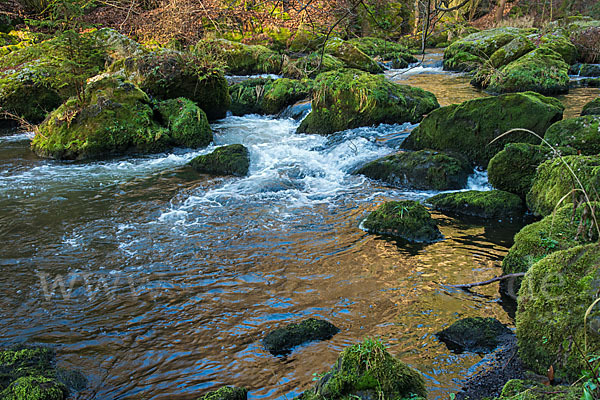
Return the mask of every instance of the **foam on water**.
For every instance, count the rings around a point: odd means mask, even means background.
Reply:
[[[27,140],[31,140],[34,136],[34,132],[21,132],[19,133],[6,136],[0,136],[0,143],[5,142],[18,142]]]

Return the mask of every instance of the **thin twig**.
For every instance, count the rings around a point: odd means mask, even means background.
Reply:
[[[526,274],[524,273],[512,273],[514,274],[509,274],[497,277],[495,277],[489,280],[485,281],[466,284],[452,285],[447,285],[447,286],[455,288],[466,289],[472,288],[472,287],[488,285],[493,283],[496,282],[512,278],[522,277]]]

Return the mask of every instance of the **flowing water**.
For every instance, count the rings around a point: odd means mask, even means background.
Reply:
[[[212,125],[215,132],[215,146],[197,151],[179,149],[169,153],[84,163],[63,163],[37,159],[28,148],[31,135],[6,132],[0,139],[0,268],[0,318],[0,344],[43,343],[57,347],[60,366],[79,369],[91,379],[88,388],[78,394],[81,399],[191,399],[223,384],[249,387],[251,399],[291,398],[313,385],[313,374],[327,371],[343,348],[369,335],[383,338],[392,353],[425,373],[432,398],[446,398],[482,358],[476,354],[453,354],[432,334],[464,316],[493,316],[506,323],[512,323],[500,304],[496,286],[483,287],[472,295],[446,285],[487,279],[501,272],[498,265],[521,224],[460,219],[434,214],[446,239],[431,245],[412,245],[367,234],[359,228],[360,221],[381,202],[391,199],[424,199],[433,193],[405,191],[384,187],[351,173],[360,164],[389,153],[415,127],[408,124],[355,129],[328,137],[294,134],[297,120],[247,116],[229,117]],[[332,340],[300,347],[286,358],[273,357],[262,348],[260,340],[270,329],[308,317],[326,318],[342,329]],[[243,143],[250,149],[251,165],[248,178],[202,177],[184,166],[191,158],[228,143]],[[405,79],[412,85],[429,85],[443,104],[480,96],[461,75],[443,74],[435,65]],[[471,188],[487,189],[485,174],[476,171],[468,183]]]

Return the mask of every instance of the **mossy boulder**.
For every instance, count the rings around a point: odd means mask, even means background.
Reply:
[[[108,69],[111,74],[124,77],[138,86],[144,91],[155,98],[162,100],[184,97],[196,102],[201,109],[205,112],[209,120],[224,118],[230,105],[230,99],[227,81],[217,65],[211,61],[207,62],[200,57],[190,53],[164,49],[160,49],[139,56],[117,61]]]
[[[247,389],[243,388],[232,387],[226,386],[214,391],[208,392],[197,400],[247,400]]]
[[[195,147],[204,146],[212,141],[212,135],[204,114],[191,100],[179,99],[164,103],[159,103],[155,112],[147,95],[133,84],[118,78],[110,77],[89,84],[86,88],[83,102],[73,97],[50,114],[39,127],[31,145],[33,151],[39,156],[60,159],[80,159],[101,158],[133,152],[149,153],[163,151],[176,146]]]
[[[449,349],[460,354],[465,351],[479,353],[488,353],[495,349],[501,342],[503,336],[512,334],[511,330],[494,318],[472,317],[459,320],[455,322],[447,328],[435,334],[440,341],[446,344]]]
[[[250,161],[249,152],[247,148],[240,144],[234,144],[217,148],[216,150],[209,154],[199,156],[190,161],[189,165],[199,173],[214,175],[223,175],[246,176],[248,172]]]
[[[552,215],[548,215],[540,221],[528,225],[521,229],[514,237],[514,243],[509,250],[502,263],[502,270],[504,274],[510,274],[528,271],[532,265],[552,253],[597,240],[597,235],[595,231],[590,229],[590,209],[583,205],[574,211],[572,204],[560,208]],[[600,204],[593,203],[596,215],[600,217]]]
[[[581,116],[592,115],[600,115],[600,97],[589,102],[585,105],[584,106],[581,113]]]
[[[367,55],[371,57],[375,57],[381,60],[392,60],[401,57],[409,59],[415,59],[409,51],[403,44],[374,37],[362,37],[358,38],[354,38],[347,41]],[[416,62],[415,60],[410,62]]]
[[[579,400],[583,398],[583,389],[581,385],[549,386],[538,382],[514,379],[512,379],[505,384],[499,397],[492,400]]]
[[[544,136],[544,139],[553,146],[557,147],[561,146],[570,148],[582,155],[595,155],[600,153],[600,115],[588,115],[559,121],[549,127]]]
[[[568,92],[569,86],[569,65],[565,62],[560,54],[546,47],[541,47],[532,51],[503,67],[491,76],[489,83],[488,90],[497,93],[502,93],[528,91],[532,91],[544,94],[558,94]]]
[[[333,38],[328,41],[325,47],[325,51],[345,63],[347,67],[356,69],[371,73],[379,73],[383,72],[383,68],[375,61],[352,44],[339,38]]]
[[[522,215],[524,211],[524,207],[522,199],[515,194],[499,190],[485,191],[479,191],[472,190],[468,191],[449,193],[444,193],[434,196],[426,201],[439,211],[474,216],[489,219],[503,219]]]
[[[519,195],[523,200],[531,188],[537,167],[543,162],[554,158],[558,156],[552,149],[545,145],[536,145],[528,143],[508,143],[503,150],[497,153],[490,161],[487,168],[488,172],[488,181],[494,188],[510,192]],[[560,155],[573,155],[577,153],[573,149],[565,148],[558,149]]]
[[[67,387],[53,379],[42,376],[26,376],[19,378],[13,382],[5,389],[0,394],[0,398],[4,400],[62,400],[67,398]]]
[[[492,56],[497,50],[506,45],[522,34],[522,31],[516,28],[496,28],[488,30],[473,33],[465,37],[454,42],[444,50],[444,69],[452,71],[470,71],[476,69],[485,60]]]
[[[326,42],[326,36],[310,28],[311,27],[301,26],[297,30],[293,36],[288,39],[287,45],[289,51],[294,52],[308,53],[316,50]]]
[[[312,82],[308,80],[295,80],[284,78],[275,80],[262,78],[256,78],[243,81],[230,87],[230,94],[232,99],[231,110],[234,115],[241,115],[254,113],[259,114],[276,114],[282,111],[286,107],[309,97]]]
[[[422,150],[413,152],[400,152],[369,162],[354,173],[364,175],[370,178],[382,181],[393,186],[422,190],[444,190],[461,189],[466,186],[468,176],[473,172],[469,163],[461,158],[435,151]]]
[[[535,215],[542,216],[548,215],[552,212],[562,198],[562,204],[567,204],[572,203],[573,198],[580,199],[583,195],[579,192],[573,192],[574,189],[580,190],[581,188],[572,175],[565,163],[575,172],[584,189],[594,198],[598,187],[600,187],[600,157],[596,156],[566,156],[561,159],[549,160],[541,164],[538,168],[535,175],[531,189],[526,197],[527,206]],[[572,195],[564,197],[571,193]]]
[[[497,50],[490,56],[490,62],[493,67],[498,68],[514,61],[528,53],[536,48],[532,41],[526,36],[520,35],[515,38],[508,43]]]
[[[600,245],[594,243],[556,252],[535,263],[525,275],[519,293],[516,321],[519,355],[524,364],[538,374],[546,374],[549,367],[553,366],[556,378],[574,381],[581,377],[581,371],[588,369],[586,362],[579,350],[588,354],[598,354],[600,350],[600,308],[598,304],[588,310],[597,298],[597,294],[600,287]]]
[[[326,134],[362,126],[368,126],[381,123],[388,123],[419,122],[425,115],[440,106],[432,93],[414,87],[392,83],[382,75],[375,75],[352,69],[347,70],[326,72],[318,76],[314,83],[312,95],[312,111],[302,122],[297,131],[305,133]]]
[[[398,237],[410,242],[427,243],[431,243],[441,239],[442,236],[437,225],[426,208],[416,201],[404,200],[402,201],[393,201],[387,202],[381,205],[374,211],[370,213],[363,223],[364,228],[369,232],[379,234]]]
[[[372,339],[367,339],[363,342],[346,348],[339,357],[334,367],[319,380],[314,388],[305,392],[300,396],[300,400],[339,400],[353,398],[366,399],[424,399],[427,395],[424,379],[419,372],[390,355],[382,343]]]
[[[531,92],[525,92],[477,99],[440,108],[430,113],[402,144],[404,148],[413,150],[430,149],[453,152],[464,155],[469,161],[481,166],[487,166],[490,159],[510,142],[523,142],[536,144],[540,142],[535,136],[521,131],[507,135],[491,144],[491,142],[510,129],[525,128],[542,135],[551,124],[561,119],[564,108],[560,101]]]
[[[220,55],[226,64],[227,73],[234,75],[269,74],[279,74],[281,70],[283,58],[281,54],[261,45],[248,45],[223,39],[218,39],[214,40],[205,40],[197,43],[195,47],[197,51],[202,49],[201,53],[214,52]]]
[[[600,77],[600,64],[582,64],[579,71],[579,75],[587,77]]]
[[[337,58],[329,54],[323,54],[316,51],[305,56],[295,59],[290,59],[289,57],[285,57],[283,62],[282,71],[283,76],[287,78],[301,79],[306,78],[315,78],[319,73],[346,68],[346,64]]]
[[[299,346],[307,342],[328,340],[341,330],[327,321],[310,318],[298,323],[293,323],[281,328],[279,328],[267,334],[263,341],[264,348],[274,355],[283,355],[288,354],[292,351],[294,347]]]
[[[539,39],[540,48],[545,48],[550,49],[554,51],[560,55],[565,62],[569,65],[573,64],[577,61],[578,55],[577,49],[567,36],[560,34],[556,34],[550,33],[543,36]]]

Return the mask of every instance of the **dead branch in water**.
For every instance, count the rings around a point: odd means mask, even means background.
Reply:
[[[469,289],[473,287],[480,286],[488,285],[492,283],[504,280],[513,278],[522,277],[526,274],[524,273],[514,273],[512,274],[503,275],[501,276],[492,278],[492,279],[485,281],[466,284],[452,285],[447,285],[450,287],[464,289]]]

